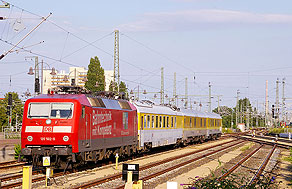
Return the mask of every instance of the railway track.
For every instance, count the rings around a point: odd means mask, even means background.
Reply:
[[[250,160],[252,156],[256,156],[254,155],[261,150],[262,150],[263,153],[266,149],[262,149],[266,146],[262,143],[261,145],[249,153],[243,158],[241,159],[230,168],[223,174],[218,178],[219,182],[225,179],[234,172],[236,172],[237,171],[241,176],[251,179],[244,185],[255,185],[260,178],[262,176],[265,169],[277,147],[276,143],[266,156],[263,156],[263,154],[257,155],[259,157],[253,157],[254,159]],[[241,173],[245,173],[250,172],[249,176],[244,174],[243,176]],[[241,171],[237,170],[240,166],[243,166]],[[252,163],[253,162],[258,165],[251,165]],[[246,163],[250,165],[242,165],[246,162]],[[253,167],[258,167],[258,169],[253,169]],[[261,163],[260,159],[261,160],[263,161]],[[262,158],[265,157],[264,159]]]
[[[20,187],[22,184],[22,173],[18,173],[20,174],[15,174],[7,176],[7,175],[0,177],[0,180],[2,184],[2,188],[7,188]],[[45,176],[43,175],[41,171],[33,171],[33,176],[32,183],[43,181],[45,180]],[[156,154],[150,153],[149,154],[149,155],[139,157],[139,159],[143,159],[149,157]],[[62,173],[55,173],[54,176],[54,178],[60,177],[65,175]],[[10,164],[17,163],[16,161],[13,161],[9,162],[5,162],[2,164]],[[175,150],[168,150],[169,151],[163,151],[159,154],[168,153]],[[66,175],[72,173],[71,171],[68,171],[67,170]],[[106,165],[110,165],[112,164],[110,160]],[[228,142],[226,142],[226,144],[230,142],[232,142],[230,141]],[[104,162],[103,165],[104,167]],[[217,144],[216,146],[218,146]],[[191,147],[190,145],[189,147]],[[178,149],[174,149],[176,150]],[[92,166],[91,168],[93,168]],[[14,180],[16,181],[13,181]]]
[[[233,140],[225,143],[223,143],[209,147],[198,150],[188,153],[173,157],[169,158],[156,162],[151,163],[140,167],[140,175],[145,175],[139,180],[143,180],[143,182],[147,181],[151,179],[156,178],[164,174],[174,170],[190,164],[219,152],[221,152],[225,150],[240,144],[244,142],[244,141]],[[75,188],[88,188],[96,186],[100,186],[110,182],[114,182],[111,187],[124,188],[123,181],[121,181],[122,173],[115,173],[117,174],[107,176],[103,178],[97,179],[93,181],[76,186]],[[162,166],[166,166],[165,164],[176,161],[177,161],[174,166],[170,165],[169,164],[167,168],[165,167],[161,169],[157,168],[158,170],[155,171],[155,167]],[[197,155],[196,157],[190,157],[193,155]],[[202,155],[198,155],[198,152],[199,153],[203,153]],[[217,148],[220,147],[219,149],[215,149],[213,148]],[[224,147],[221,147],[225,145],[228,145]]]
[[[276,144],[277,144],[277,147],[282,148],[288,149],[292,147],[292,141],[290,141],[285,139],[281,139],[276,141],[274,137],[267,137],[257,136],[253,137],[250,135],[245,135],[240,136],[234,136],[239,139],[246,140],[254,142],[268,145],[273,146]]]
[[[251,152],[237,163],[224,173],[223,175],[218,178],[218,181],[222,181],[223,180],[229,175],[233,172],[246,161],[253,155],[261,149],[264,145],[263,144],[261,145],[257,148]]]
[[[19,163],[16,161],[10,161],[6,162],[1,162],[0,165],[0,171],[7,169],[15,168],[20,167],[21,167],[27,163],[23,162]]]
[[[269,161],[277,146],[277,144],[275,144],[269,154],[268,154],[263,162],[254,176],[249,183],[249,185],[251,185],[257,182],[264,170]]]

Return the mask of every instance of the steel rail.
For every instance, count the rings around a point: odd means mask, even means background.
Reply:
[[[277,144],[277,147],[288,149],[290,149],[292,146],[292,145],[281,143],[274,142],[270,141],[266,141],[254,138],[248,138],[241,136],[236,137],[239,139],[246,140],[259,143],[268,145],[272,145],[273,146]]]
[[[7,189],[11,188],[18,187],[22,186],[22,181],[13,183],[9,184],[3,185],[2,184],[1,189]],[[32,179],[32,183],[36,182],[43,181],[46,179],[46,176],[39,176],[41,177],[34,178]],[[53,176],[56,177],[64,175],[63,173],[57,173]]]
[[[13,160],[15,161],[0,162],[0,166],[6,165],[9,164],[14,164],[18,161]]]
[[[16,164],[11,163],[9,164],[4,166],[0,166],[0,170],[13,168],[22,166],[26,164],[27,163],[14,163]]]
[[[0,181],[4,182],[2,181],[8,181],[21,178],[23,177],[23,176],[22,172],[21,174],[11,175],[13,176],[0,177]],[[33,170],[32,175],[40,174],[42,172],[40,171],[34,171]]]
[[[221,176],[218,179],[218,181],[222,181],[223,180],[229,175],[236,169],[241,165],[254,154],[261,148],[264,146],[263,144],[261,145],[253,151],[251,152],[237,163],[228,170]]]
[[[264,170],[266,166],[270,159],[270,158],[275,150],[277,146],[277,144],[276,144],[265,159],[261,165],[257,172],[254,176],[249,183],[249,185],[253,184],[257,181]]]
[[[168,162],[184,157],[197,153],[204,151],[220,146],[234,142],[238,140],[233,140],[227,142],[218,144],[210,147],[208,147],[191,152],[177,156],[169,158],[156,162],[151,163],[140,167],[140,171],[148,169],[154,166],[160,165],[160,164]],[[122,177],[122,172],[118,173],[104,177],[105,178],[100,178],[87,183],[85,183],[79,186],[76,186],[75,189],[83,188],[87,188],[105,183]],[[244,142],[245,141],[241,141],[237,143],[236,144]]]

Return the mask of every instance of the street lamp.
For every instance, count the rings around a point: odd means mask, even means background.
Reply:
[[[76,70],[76,68],[70,72],[69,73],[68,75],[64,75],[63,81],[68,82],[70,78],[70,74],[74,72],[75,76],[74,74],[74,78],[71,79],[71,86],[76,86],[76,82],[77,78],[76,74],[77,72],[80,73],[80,72]],[[87,80],[86,76],[85,78],[82,79],[82,81],[86,82]],[[79,83],[78,80],[77,83]],[[98,83],[95,84],[98,85]],[[80,78],[80,75],[79,76]]]
[[[139,88],[139,84],[138,86],[134,88],[134,90],[133,89],[130,91],[130,93],[133,97],[134,94],[137,94],[138,96],[137,100],[139,100],[139,95],[141,93],[145,95],[146,93],[147,95],[147,91],[145,90],[142,91],[144,92],[140,92]],[[136,92],[134,91],[136,88],[138,88],[138,91]]]
[[[35,93],[38,94],[40,93],[40,85],[39,76],[38,72],[39,74],[39,69],[38,65],[40,64],[37,60],[37,57],[35,57],[36,59],[35,69],[34,70],[31,66],[29,69],[29,72],[26,74],[31,75],[35,75]],[[42,72],[41,71],[42,82],[41,80],[42,86],[41,84],[42,94],[43,92],[43,63],[44,63],[42,60],[41,65],[42,64],[41,70]],[[56,72],[54,67],[53,66],[51,73],[49,74],[53,75],[56,75]],[[50,65],[46,63],[44,64],[48,65],[50,68]]]

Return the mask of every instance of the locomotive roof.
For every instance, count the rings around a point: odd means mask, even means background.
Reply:
[[[47,94],[43,94],[39,95],[28,100],[34,99],[34,101],[40,99],[68,99],[77,100],[82,104],[88,106],[104,108],[113,109],[123,109],[134,110],[136,109],[132,104],[125,100],[120,100],[110,99],[98,96],[91,96],[83,94],[51,94],[53,95]],[[123,102],[123,104],[120,103]]]

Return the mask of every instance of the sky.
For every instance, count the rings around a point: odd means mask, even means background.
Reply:
[[[45,62],[46,68],[53,67],[59,70],[64,70],[68,72],[70,66],[78,66],[87,67],[91,57],[97,56],[105,70],[113,70],[114,38],[114,30],[118,29],[120,33],[120,70],[121,80],[126,82],[128,88],[137,91],[138,87],[140,91],[145,90],[149,93],[145,95],[140,94],[140,98],[153,99],[154,94],[159,95],[161,80],[161,67],[164,67],[164,85],[165,93],[171,98],[173,94],[174,72],[177,76],[177,94],[185,95],[185,78],[187,78],[187,87],[193,109],[202,103],[202,110],[208,110],[208,103],[209,81],[211,86],[212,100],[212,109],[217,107],[219,94],[220,104],[235,107],[237,90],[240,98],[248,97],[253,105],[263,111],[265,99],[265,84],[267,79],[270,105],[275,103],[276,95],[276,80],[279,79],[279,98],[282,102],[283,78],[285,82],[285,89],[286,107],[290,109],[292,87],[291,78],[292,66],[290,62],[292,57],[292,0],[158,0],[136,1],[132,0],[82,1],[46,1],[28,0],[24,1],[10,0],[10,9],[0,8],[0,16],[8,18],[0,21],[0,53],[5,53],[31,30],[41,22],[42,18],[52,14],[48,19],[18,45],[22,48],[6,55],[0,62],[0,98],[10,91],[18,92],[21,96],[27,90],[33,92],[34,78],[27,74],[29,68],[35,64],[30,56],[37,56]],[[179,101],[180,105],[184,102]]]

